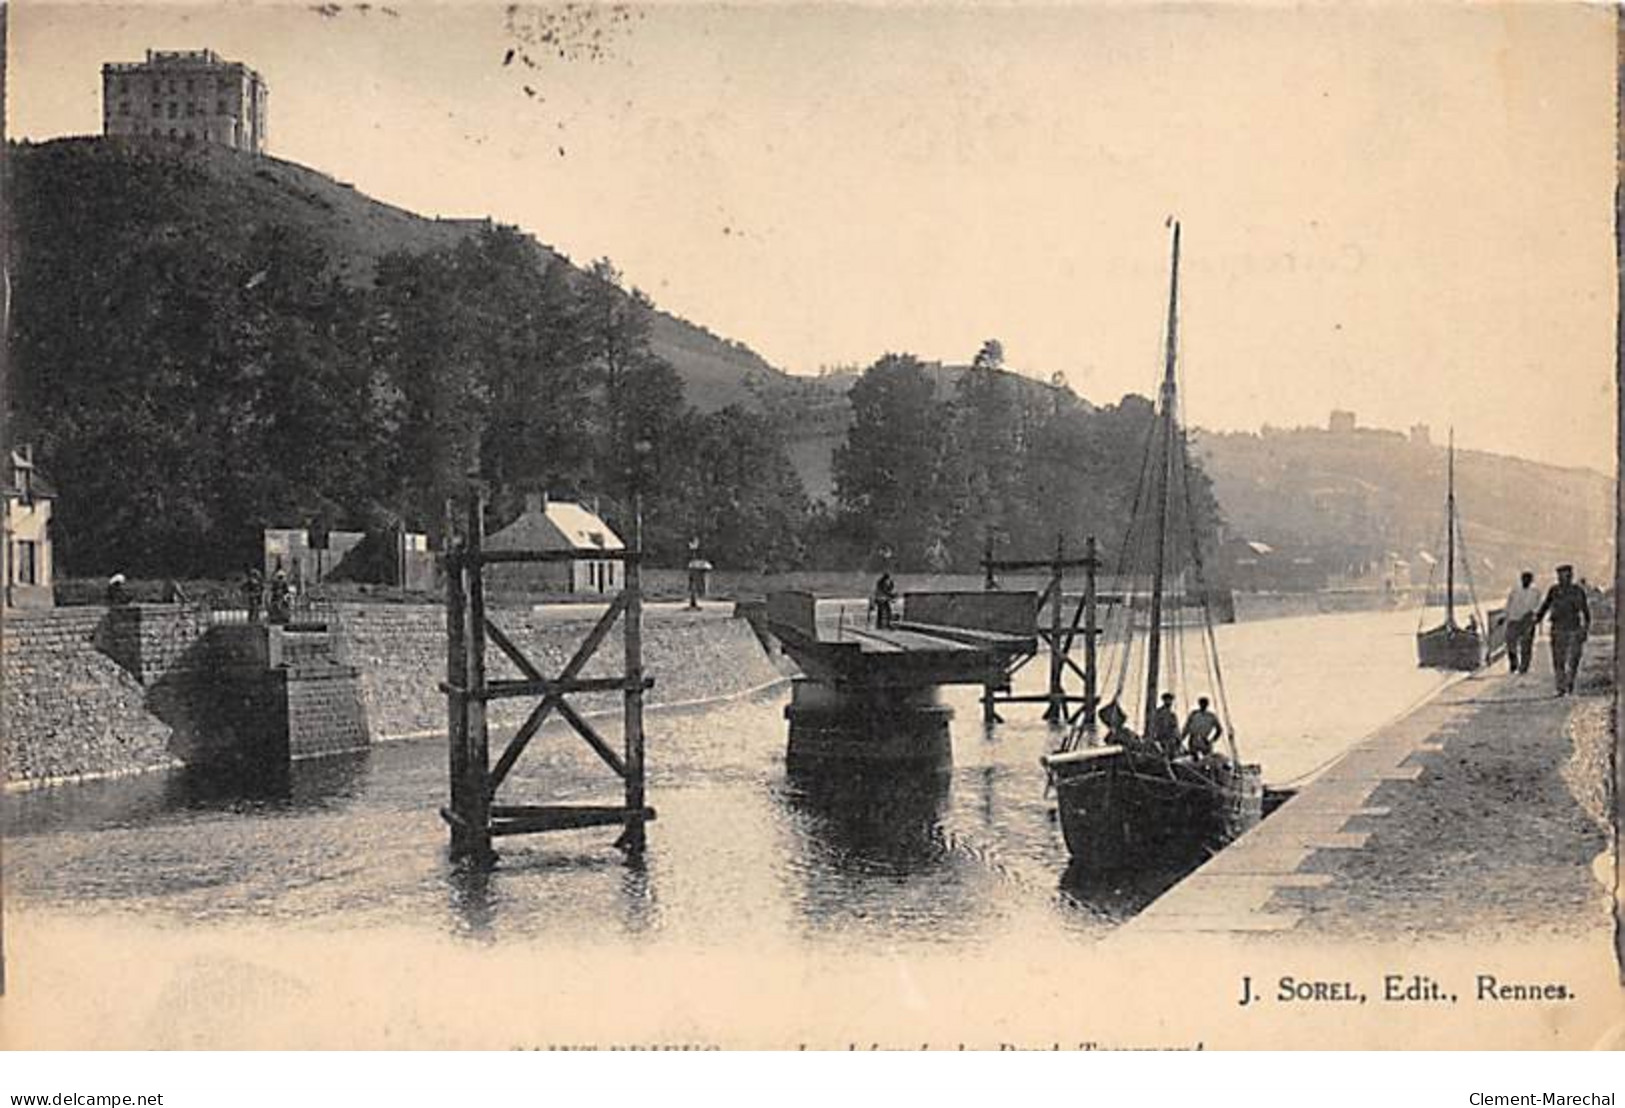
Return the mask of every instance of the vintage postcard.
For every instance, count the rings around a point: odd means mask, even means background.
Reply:
[[[9,1048],[982,1049],[1621,1048],[1625,1018],[1617,945],[1618,118],[1621,35],[1614,9],[1582,4],[84,3],[22,0],[5,7],[4,300],[3,1045]]]

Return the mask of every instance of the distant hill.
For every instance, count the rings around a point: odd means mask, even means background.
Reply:
[[[227,221],[298,226],[316,234],[342,279],[351,284],[369,284],[378,258],[395,251],[422,252],[445,248],[491,224],[491,220],[428,218],[364,195],[350,184],[293,162],[236,151],[211,143],[186,144],[142,138],[83,137],[10,145],[12,174],[46,176],[65,193],[61,202],[86,208],[96,206],[99,178],[137,168],[183,192],[185,204],[165,206],[170,211],[183,211],[192,223],[205,226]],[[699,410],[710,411],[732,403],[758,407],[753,381],[772,383],[787,376],[748,348],[658,309],[651,326],[651,347],[683,377],[686,399]],[[549,245],[536,241],[541,256],[575,263]]]
[[[1195,447],[1213,483],[1232,537],[1280,546],[1333,547],[1396,554],[1415,563],[1418,550],[1443,555],[1447,452],[1442,445],[1388,431],[1365,428],[1338,432],[1320,429],[1266,430],[1262,434],[1198,432]],[[1458,510],[1476,575],[1487,573],[1500,590],[1518,568],[1531,568],[1547,578],[1554,564],[1568,560],[1593,581],[1610,579],[1612,573],[1614,480],[1592,470],[1563,468],[1477,451],[1457,450],[1455,467]]]

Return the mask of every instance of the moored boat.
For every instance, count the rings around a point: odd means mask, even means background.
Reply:
[[[1105,626],[1097,627],[1092,613],[1085,635],[1086,696],[1083,711],[1058,751],[1042,759],[1057,799],[1058,817],[1070,855],[1087,868],[1108,869],[1163,862],[1190,852],[1220,848],[1261,820],[1265,794],[1259,766],[1242,762],[1220,669],[1199,539],[1196,501],[1190,488],[1188,447],[1178,414],[1177,360],[1180,227],[1174,223],[1164,368],[1156,424],[1149,440],[1144,474],[1117,573],[1119,581],[1146,581],[1143,592],[1133,585],[1119,590],[1130,602],[1109,607]],[[1188,750],[1177,726],[1169,743],[1169,718],[1178,688],[1188,696],[1204,692],[1197,705],[1211,724],[1201,742],[1192,737]],[[1097,711],[1097,634],[1107,647],[1110,700]],[[1143,738],[1128,727],[1131,710],[1143,721]],[[1144,679],[1137,689],[1127,679],[1136,672]],[[1186,543],[1169,542],[1176,530]]]
[[[1501,629],[1504,613],[1498,610],[1490,612],[1487,619],[1481,618],[1469,568],[1466,575],[1470,613],[1465,624],[1458,623],[1456,617],[1456,574],[1458,547],[1464,548],[1457,511],[1454,476],[1454,452],[1452,431],[1447,466],[1445,588],[1444,593],[1445,609],[1443,621],[1426,629],[1419,626],[1416,637],[1418,665],[1425,668],[1472,672],[1484,666],[1504,643]],[[1462,550],[1464,567],[1469,565]],[[1425,607],[1422,620],[1427,619]]]

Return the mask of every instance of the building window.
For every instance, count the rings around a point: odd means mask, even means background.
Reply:
[[[174,139],[178,137],[177,129],[171,128],[168,133],[168,136],[170,139]]]
[[[186,117],[191,118],[195,116],[195,102],[188,101],[185,105],[184,113]]]
[[[217,114],[223,115],[227,113],[227,105],[225,99],[218,99],[216,108]]]
[[[176,119],[178,116],[178,102],[170,101],[167,106],[167,114],[169,119]]]
[[[185,92],[190,93],[194,91],[194,83],[192,79],[186,79],[185,84]]]
[[[127,101],[121,101],[119,107],[119,114],[126,116],[130,114],[130,103]]]
[[[151,106],[151,115],[155,118],[161,117],[162,113],[162,103],[154,101]]]
[[[17,540],[16,547],[15,582],[19,584],[30,585],[38,585],[38,558],[37,543],[29,540]]]
[[[151,137],[161,137],[161,132],[159,128],[155,127],[151,129]]]

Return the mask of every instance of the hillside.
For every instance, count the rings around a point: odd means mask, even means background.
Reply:
[[[90,211],[120,192],[103,187],[109,175],[137,176],[152,183],[157,194],[150,197],[156,233],[177,233],[185,222],[200,228],[227,222],[295,226],[312,232],[334,262],[339,277],[351,285],[369,284],[378,258],[396,251],[419,253],[444,248],[492,224],[488,219],[431,219],[366,196],[349,184],[295,163],[209,144],[186,145],[145,139],[69,138],[38,144],[11,144],[11,169],[21,187],[47,182],[59,204]],[[651,347],[683,377],[687,401],[704,412],[732,403],[758,406],[749,382],[786,377],[752,350],[659,310],[651,322]],[[535,243],[543,258],[572,262],[546,243]]]
[[[1441,445],[1382,430],[1267,429],[1262,433],[1197,434],[1196,446],[1226,516],[1230,535],[1276,546],[1338,547],[1382,553],[1388,550],[1413,561],[1418,550],[1442,554],[1447,452]],[[1548,575],[1553,564],[1570,560],[1594,580],[1612,574],[1614,481],[1591,470],[1560,468],[1495,454],[1462,450],[1456,454],[1457,499],[1467,546],[1480,572],[1490,571],[1498,585],[1517,568],[1527,567]]]

